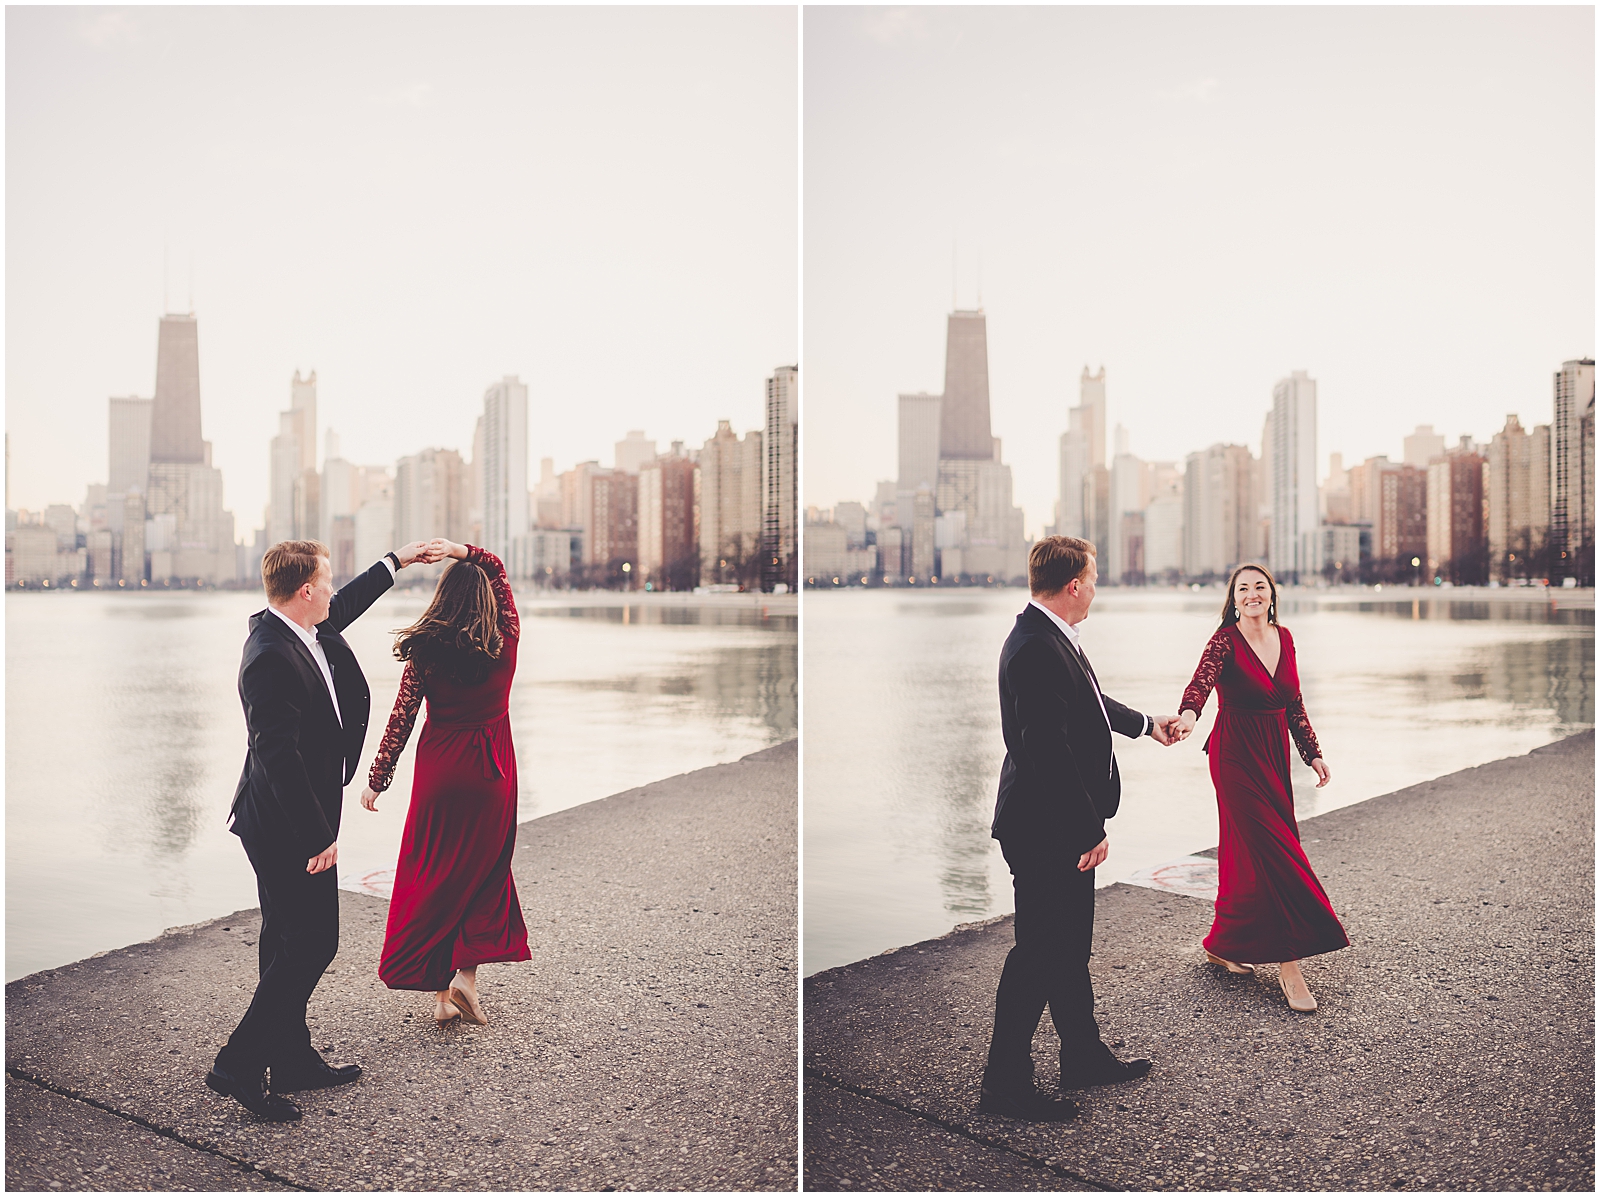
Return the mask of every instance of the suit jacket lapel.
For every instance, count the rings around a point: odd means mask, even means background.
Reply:
[[[1057,643],[1061,646],[1064,656],[1093,679],[1093,672],[1088,666],[1087,657],[1074,646],[1055,621],[1031,604],[1025,609],[1025,615],[1031,618],[1042,628],[1052,635]],[[1095,679],[1094,684],[1098,691],[1098,683]]]
[[[326,703],[329,714],[337,717],[321,668],[304,642],[275,615],[268,613],[267,618],[269,624],[276,625],[276,631],[290,646],[304,670],[309,671],[308,684],[310,689]]]

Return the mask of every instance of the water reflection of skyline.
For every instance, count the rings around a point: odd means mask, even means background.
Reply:
[[[261,595],[204,593],[180,595],[12,594],[7,603],[7,976],[13,977],[153,936],[164,929],[255,905],[253,877],[225,821],[244,756],[244,725],[236,688],[240,647]],[[512,704],[525,819],[794,738],[798,724],[797,619],[792,615],[762,617],[759,609],[707,611],[644,607],[529,607]],[[404,819],[415,734],[382,817],[358,810],[354,800],[394,698],[401,668],[390,652],[393,629],[412,621],[426,597],[393,593],[346,631],[374,693],[362,768],[348,793],[341,836],[341,870],[390,864]]]

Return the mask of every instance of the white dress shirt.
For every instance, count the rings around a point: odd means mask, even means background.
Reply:
[[[330,666],[324,650],[318,640],[314,631],[307,630],[278,608],[269,606],[270,610],[292,629],[309,651],[321,670],[331,700],[342,728],[342,718]],[[392,577],[396,576],[396,568],[390,557],[386,556],[381,559],[390,572]]]
[[[1086,655],[1082,649],[1076,625],[1069,624],[1058,615],[1035,600],[1030,599],[1030,605],[1042,611],[1063,633],[1072,647],[1086,663]],[[1091,669],[1085,668],[1109,731],[1111,727],[1102,696]],[[1139,734],[1143,736],[1150,732],[1153,721],[1149,716],[1144,715],[1145,725]]]
[[[342,728],[342,720],[335,688],[328,659],[314,632],[306,629],[276,607],[269,606],[269,610],[280,618],[297,636],[310,652],[321,671],[336,713]]]

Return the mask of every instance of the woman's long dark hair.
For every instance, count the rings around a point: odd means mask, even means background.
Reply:
[[[1238,623],[1240,618],[1235,606],[1234,592],[1241,574],[1248,571],[1254,571],[1263,575],[1268,582],[1270,594],[1268,616],[1269,623],[1274,626],[1278,626],[1277,610],[1278,593],[1273,575],[1265,565],[1247,563],[1237,567],[1230,577],[1223,607],[1220,627],[1224,628]]]
[[[438,673],[460,684],[478,684],[486,678],[492,662],[498,659],[504,646],[498,627],[498,604],[487,575],[479,566],[465,559],[453,562],[440,577],[433,598],[419,619],[411,626],[398,631],[394,651],[399,660],[411,662],[421,673]]]

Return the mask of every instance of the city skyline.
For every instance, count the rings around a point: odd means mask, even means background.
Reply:
[[[197,315],[203,418],[245,539],[268,501],[267,454],[291,374],[318,372],[322,429],[336,429],[350,460],[390,463],[424,443],[469,447],[485,384],[513,373],[530,386],[530,457],[581,460],[622,428],[759,427],[763,377],[798,353],[796,16],[773,9],[642,11],[621,27],[596,10],[11,10],[8,14],[8,379],[12,506],[78,503],[104,472],[107,398],[153,395],[149,334],[167,312]]]
[[[940,390],[942,315],[981,305],[989,317],[992,432],[1004,440],[1030,536],[1052,523],[1059,447],[1083,367],[1106,370],[1106,423],[1128,428],[1133,453],[1148,461],[1173,461],[1214,442],[1259,445],[1274,384],[1298,369],[1319,380],[1319,454],[1400,456],[1400,438],[1418,423],[1487,440],[1514,411],[1528,424],[1548,419],[1550,371],[1594,351],[1593,15],[1590,9],[816,9],[806,11],[806,416],[814,450],[806,458],[808,505],[870,498],[875,481],[895,476],[896,394]],[[938,185],[916,184],[935,163]]]

